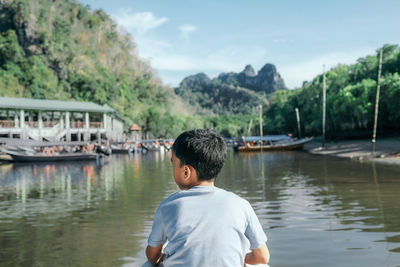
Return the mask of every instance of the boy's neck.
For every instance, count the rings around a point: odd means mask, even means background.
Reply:
[[[210,180],[198,181],[199,182],[195,185],[197,186],[214,186],[214,179]]]
[[[179,186],[181,190],[187,190],[193,187],[198,186],[206,186],[213,187],[214,185],[214,179],[210,180],[208,180],[196,181],[195,183],[191,184],[186,187]]]

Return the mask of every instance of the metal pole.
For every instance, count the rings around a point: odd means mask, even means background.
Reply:
[[[382,65],[382,49],[380,49],[379,66],[378,75],[377,86],[376,103],[375,108],[374,125],[372,143],[372,154],[376,153],[375,152],[376,138],[377,125],[378,115],[379,102],[380,92],[380,84]]]
[[[322,147],[326,146],[325,145],[325,139],[326,115],[326,80],[325,69],[325,65],[323,65],[323,109],[322,126]]]
[[[300,122],[299,109],[297,108],[295,108],[297,121],[298,131],[299,135],[299,139],[303,138],[302,137],[301,126]]]

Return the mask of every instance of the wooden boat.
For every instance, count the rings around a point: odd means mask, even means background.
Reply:
[[[294,150],[303,148],[303,146],[307,143],[311,142],[313,138],[309,136],[309,138],[296,139],[284,140],[286,141],[271,142],[268,144],[257,145],[249,142],[245,142],[245,144],[240,145],[236,147],[235,148],[236,151],[243,152],[247,152],[268,151],[277,151]]]
[[[160,152],[168,151],[171,149],[173,142],[173,140],[171,139],[154,139],[152,140],[143,140],[140,142],[140,146],[143,150],[148,151],[162,151]]]
[[[129,145],[123,145],[125,144],[119,145],[115,144],[111,144],[111,147],[110,145],[113,154],[130,154],[135,152],[135,148],[133,146]]]
[[[60,161],[83,160],[95,160],[105,155],[107,156],[111,155],[111,148],[100,144],[85,142],[45,142],[5,139],[0,139],[0,143],[5,144],[0,147],[0,152],[11,157],[11,161],[18,162],[45,162]]]
[[[28,153],[13,151],[5,151],[5,153],[12,157],[12,161],[17,162],[43,162],[60,161],[83,160],[95,160],[101,155],[96,153],[77,152],[65,153],[55,153],[52,155],[48,155],[41,153]]]

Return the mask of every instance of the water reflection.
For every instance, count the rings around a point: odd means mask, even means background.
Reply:
[[[399,244],[400,223],[399,168],[391,166],[359,163],[341,159],[318,157],[296,152],[294,153],[267,153],[255,155],[233,155],[230,159],[230,169],[225,169],[219,183],[228,187],[251,201],[270,239],[272,259],[270,265],[297,266],[396,266],[400,263]],[[231,166],[241,166],[236,168]]]
[[[169,164],[161,157],[154,154],[143,157],[139,155],[127,156],[114,156],[103,165],[98,165],[94,162],[77,162],[46,164],[18,164],[0,165],[0,265],[52,266],[56,260],[58,266],[115,266],[122,265],[128,256],[143,251],[143,241],[151,226],[152,216],[155,208],[164,196],[161,192],[168,191],[164,189],[168,184],[169,173],[164,175],[161,171],[169,168]]]

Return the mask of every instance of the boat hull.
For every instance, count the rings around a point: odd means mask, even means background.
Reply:
[[[135,152],[135,150],[133,149],[126,149],[120,148],[122,149],[112,148],[112,153],[115,154],[130,154]]]
[[[302,149],[305,144],[311,142],[313,138],[303,138],[305,139],[296,140],[288,142],[269,145],[255,146],[245,145],[247,146],[241,146],[237,147],[237,151],[242,152],[249,152],[270,151],[280,151],[295,150]]]
[[[12,152],[8,152],[6,153],[12,157],[12,161],[17,162],[44,162],[63,161],[67,161],[88,160],[96,160],[98,156],[97,155],[96,153],[82,153],[56,154],[49,156],[51,155],[29,155],[20,153]]]

